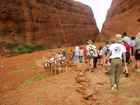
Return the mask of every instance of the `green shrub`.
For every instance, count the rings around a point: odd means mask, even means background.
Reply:
[[[6,48],[12,50],[14,48],[14,44],[10,43],[9,42],[6,46]]]
[[[32,44],[37,44],[37,42],[33,41]]]
[[[39,44],[35,43],[37,42],[32,42],[32,44],[28,45],[21,46],[20,47],[18,43],[13,44],[11,43],[5,44],[7,43],[3,41],[1,42],[0,43],[0,49],[5,50],[10,50],[9,53],[10,51],[10,56],[17,56],[15,55],[20,54],[33,53],[35,51],[37,51],[49,49],[52,49],[55,48],[50,45],[46,45],[41,43]]]
[[[28,53],[27,49],[26,48],[22,46],[19,46],[15,48],[18,50],[18,54],[24,54]]]
[[[35,50],[35,46],[33,45],[25,45],[24,47],[27,51],[29,53],[33,53]]]
[[[48,49],[52,49],[55,48],[50,45],[45,45],[45,48]]]
[[[16,43],[12,45],[15,47],[18,47],[19,45],[20,44]]]
[[[10,56],[13,57],[11,56],[15,56],[20,53],[19,52],[19,51],[17,47],[15,49],[14,47],[11,51],[10,49]]]
[[[35,47],[35,51],[45,50],[46,48],[45,49],[45,44],[36,44]]]
[[[1,50],[3,48],[1,44],[0,47]]]
[[[4,47],[6,47],[6,42],[5,41],[1,41],[0,44],[1,45]]]

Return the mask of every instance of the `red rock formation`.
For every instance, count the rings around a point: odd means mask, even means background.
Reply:
[[[115,35],[119,33],[119,34],[123,34],[123,32],[127,32],[129,37],[134,36],[136,36],[137,33],[140,32],[140,0],[113,0],[112,3],[112,4],[109,10],[108,11],[105,23],[104,23],[101,33],[98,37],[97,39],[98,41],[101,40],[99,41],[105,40],[109,40],[113,39]]]
[[[90,39],[95,40],[95,39],[99,32],[91,9],[89,6],[70,0],[2,0],[0,6],[0,11],[1,9],[0,16],[0,41],[4,41],[14,43],[24,44],[28,44],[32,42],[42,43],[54,45],[73,45],[82,44],[86,43],[88,39]]]

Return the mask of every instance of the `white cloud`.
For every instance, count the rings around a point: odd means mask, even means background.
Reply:
[[[106,18],[107,12],[107,11],[109,8],[111,4],[112,0],[74,0],[80,2],[81,2],[85,4],[90,6],[92,8],[94,15],[94,16],[96,20],[97,25],[100,31],[101,29],[103,24]]]

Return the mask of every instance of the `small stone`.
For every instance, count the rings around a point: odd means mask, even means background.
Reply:
[[[94,101],[97,101],[98,100],[97,95],[93,94],[92,97]]]

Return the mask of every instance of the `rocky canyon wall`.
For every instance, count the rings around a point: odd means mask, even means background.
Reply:
[[[12,43],[27,44],[34,42],[55,45],[77,45],[86,43],[88,39],[92,39],[94,41],[97,36],[99,32],[97,27],[96,24],[93,13],[90,7],[81,3],[70,0],[2,0],[0,4],[0,41],[4,41],[8,43]]]
[[[108,40],[109,40],[113,39],[115,35],[119,33],[119,34],[123,34],[123,32],[127,32],[129,37],[134,36],[136,36],[137,33],[140,32],[140,0],[113,0],[110,8],[108,11],[105,23],[103,25],[103,29],[102,27],[101,34],[97,37],[97,41]]]

